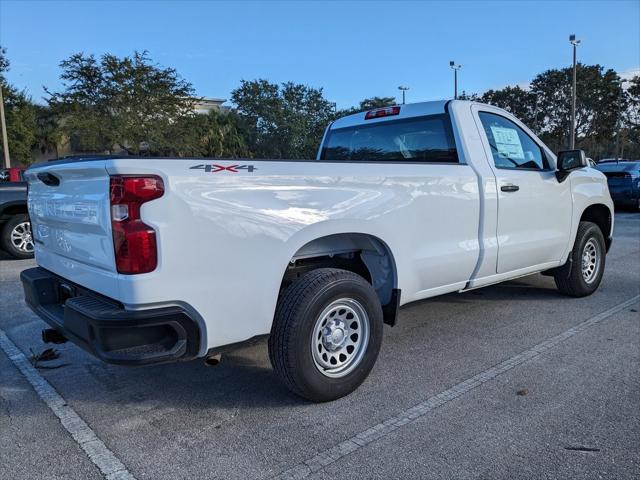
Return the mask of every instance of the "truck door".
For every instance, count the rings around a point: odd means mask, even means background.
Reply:
[[[497,273],[503,273],[534,266],[559,261],[565,251],[570,233],[572,209],[570,181],[559,182],[555,175],[555,166],[549,153],[532,133],[514,118],[505,116],[504,112],[486,107],[473,106],[487,158],[496,178],[498,202],[497,227],[498,250]]]

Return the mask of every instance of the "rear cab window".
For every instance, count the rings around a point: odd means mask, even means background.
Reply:
[[[367,161],[387,161],[429,163],[459,163],[450,121],[447,115],[441,114],[385,121],[334,129],[329,129],[320,156],[320,160]]]

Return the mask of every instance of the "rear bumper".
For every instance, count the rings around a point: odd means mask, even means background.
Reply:
[[[135,311],[126,310],[118,302],[89,291],[42,268],[31,268],[21,272],[20,276],[23,286],[27,305],[42,319],[65,337],[107,363],[127,365],[143,365],[193,359],[197,356],[200,343],[200,329],[182,308],[175,306]]]

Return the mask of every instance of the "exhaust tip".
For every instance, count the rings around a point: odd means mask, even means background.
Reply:
[[[213,366],[217,366],[221,361],[221,355],[222,354],[218,353],[216,354],[212,354],[207,356],[204,361],[205,365],[208,366],[212,367]]]

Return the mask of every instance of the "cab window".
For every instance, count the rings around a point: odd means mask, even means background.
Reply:
[[[450,122],[447,115],[434,115],[398,120],[378,122],[330,130],[325,138],[320,160],[367,161],[393,161],[414,162],[457,163],[458,158]]]
[[[479,116],[487,137],[493,155],[494,163],[497,168],[506,169],[546,170],[550,167],[541,147],[515,123],[499,115],[480,111]]]

